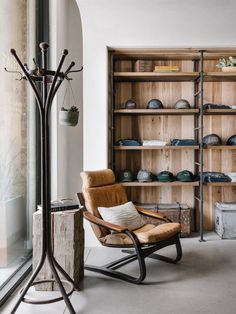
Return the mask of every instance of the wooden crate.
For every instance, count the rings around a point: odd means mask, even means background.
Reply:
[[[223,239],[236,239],[236,203],[230,203],[228,202],[224,203],[220,202],[216,202],[215,205],[215,230],[218,235]]]
[[[158,212],[164,215],[168,218],[174,222],[179,222],[181,226],[181,231],[180,235],[183,237],[186,237],[190,235],[191,229],[191,214],[190,209],[158,209]]]
[[[156,212],[158,212],[164,215],[172,221],[177,222],[181,224],[181,235],[182,237],[186,237],[190,235],[191,231],[193,228],[192,209],[188,208],[187,204],[181,204],[181,208],[177,203],[175,204],[154,204],[156,203],[150,204],[144,204],[136,203],[136,206],[140,207]],[[155,218],[148,217],[144,217],[144,221],[147,223],[156,224],[160,224],[161,222],[156,220]]]
[[[84,275],[84,238],[83,219],[82,210],[73,210],[69,211],[65,211],[52,213],[51,218],[52,242],[52,246],[55,258],[57,261],[73,279],[77,288]],[[33,216],[33,269],[35,269],[39,261],[41,254],[41,223],[42,215],[41,211],[36,211]],[[47,259],[36,280],[49,279],[53,277]],[[49,291],[58,290],[57,284],[50,283],[46,283],[35,286],[36,290]],[[61,275],[60,278],[64,279]]]

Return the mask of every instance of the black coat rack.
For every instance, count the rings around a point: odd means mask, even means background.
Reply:
[[[72,61],[65,72],[61,72],[61,69],[67,54],[68,54],[68,50],[64,49],[56,71],[49,70],[47,61],[49,44],[43,41],[40,45],[42,57],[42,66],[40,67],[35,63],[37,68],[33,70],[29,70],[27,64],[23,64],[19,58],[15,50],[11,49],[11,53],[14,57],[19,65],[24,75],[20,71],[20,80],[23,79],[27,80],[33,89],[37,102],[40,114],[41,153],[41,193],[42,215],[42,248],[40,261],[25,286],[21,291],[18,299],[11,313],[15,313],[18,307],[22,301],[27,303],[36,304],[46,304],[64,300],[71,314],[75,314],[75,311],[70,301],[69,297],[75,289],[73,280],[57,262],[53,254],[51,242],[51,178],[50,155],[50,115],[53,99],[64,79],[69,80],[68,74],[74,72],[78,72],[82,71],[83,67],[78,70],[72,71],[71,69],[76,64]],[[26,294],[30,287],[46,282],[54,282],[58,284],[61,294],[59,297],[51,299],[37,301],[27,298]],[[37,281],[35,281],[36,277],[45,263],[46,256],[54,278]],[[62,283],[69,285],[69,291],[66,291]],[[66,280],[61,280],[58,273],[61,273]],[[41,91],[38,86],[37,82],[41,82]],[[4,69],[9,72],[16,73],[16,71],[11,71]]]

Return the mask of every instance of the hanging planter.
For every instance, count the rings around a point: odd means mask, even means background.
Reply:
[[[61,109],[59,113],[59,123],[62,125],[71,126],[75,126],[78,124],[79,116],[79,111],[77,107],[75,106],[70,107],[72,108],[67,109],[63,107]]]
[[[79,110],[77,106],[76,107],[76,102],[75,95],[74,95],[72,87],[69,80],[66,88],[64,97],[61,109],[59,113],[59,122],[61,125],[70,126],[75,126],[78,124],[79,116]],[[66,96],[68,93],[68,97],[67,101],[70,101],[70,97],[69,97],[71,94],[74,104],[74,105],[69,108],[65,108],[64,105],[66,100]]]

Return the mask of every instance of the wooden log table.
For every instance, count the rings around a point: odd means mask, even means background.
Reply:
[[[84,237],[83,220],[82,209],[56,212],[51,214],[51,222],[52,244],[54,255],[56,260],[71,277],[75,283],[75,287],[77,288],[84,275]],[[41,227],[42,212],[39,210],[33,214],[33,269],[35,269],[39,261],[41,254]],[[46,261],[36,280],[40,280],[53,278],[53,276],[47,260]],[[48,291],[58,290],[57,284],[51,283],[43,283],[35,286],[35,290]],[[60,278],[65,279],[62,275]]]

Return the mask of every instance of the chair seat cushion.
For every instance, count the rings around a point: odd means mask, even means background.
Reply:
[[[156,243],[163,240],[167,239],[179,233],[181,228],[179,223],[165,223],[157,226],[152,224],[147,224],[138,229],[134,230],[133,232],[135,233],[141,244],[147,244]],[[114,233],[112,234],[107,235],[104,237],[100,238],[100,241],[105,245],[115,245],[119,246],[119,245],[123,246],[128,245],[132,245],[133,243],[129,236],[124,233]]]

